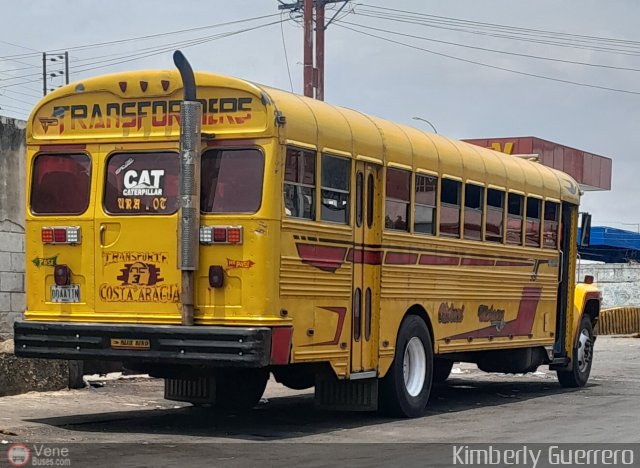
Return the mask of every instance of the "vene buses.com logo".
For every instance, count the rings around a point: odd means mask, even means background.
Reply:
[[[26,466],[29,462],[31,457],[31,453],[28,447],[23,444],[15,444],[10,446],[7,452],[7,459],[11,466],[20,467]]]

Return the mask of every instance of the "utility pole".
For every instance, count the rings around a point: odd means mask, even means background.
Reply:
[[[46,52],[43,52],[42,57],[42,64],[43,72],[42,70],[43,76],[42,74],[43,82],[43,96],[46,96],[47,92],[47,82],[46,84],[47,77],[47,73]]]
[[[65,84],[69,85],[69,56],[68,51],[65,51],[64,57],[65,61]]]
[[[316,41],[315,59],[316,63],[315,98],[321,101],[324,101],[324,52],[325,44],[324,40],[326,27],[325,24],[325,3],[323,0],[319,0],[319,4],[316,4],[316,33],[315,37]]]
[[[313,26],[313,7],[314,0],[304,0],[304,14],[303,18],[304,24],[304,48],[303,53],[304,59],[303,63],[304,68],[303,73],[304,91],[304,95],[308,97],[313,97],[313,91],[315,87],[314,78],[313,49],[313,38],[312,34]]]
[[[53,89],[48,89],[47,84],[47,78],[54,78],[63,75],[65,76],[65,84],[69,84],[69,55],[67,51],[63,54],[48,54],[45,52],[42,53],[42,68],[43,90],[43,96],[46,96],[48,91],[53,91]],[[56,62],[64,60],[64,70],[56,70],[51,73],[47,73],[47,61]]]
[[[303,13],[304,38],[303,57],[303,88],[305,96],[315,98],[319,100],[324,100],[324,85],[325,31],[350,0],[298,0],[292,3],[286,3],[282,0],[278,0],[280,4],[278,9]],[[325,6],[332,3],[342,3],[342,5],[328,22],[325,22]],[[314,22],[315,24],[315,55],[314,52]]]

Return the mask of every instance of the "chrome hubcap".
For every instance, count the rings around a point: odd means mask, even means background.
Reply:
[[[577,357],[578,363],[578,367],[580,372],[585,372],[589,365],[592,359],[593,344],[591,337],[589,333],[586,329],[582,329],[578,341]]]
[[[406,346],[404,353],[403,368],[404,383],[408,394],[414,397],[420,394],[423,388],[426,374],[426,357],[424,347],[420,339],[414,336],[409,341]]]

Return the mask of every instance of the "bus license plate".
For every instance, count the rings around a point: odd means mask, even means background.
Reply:
[[[131,339],[115,338],[111,338],[111,347],[119,349],[142,349],[146,350],[150,349],[150,341],[146,339]]]
[[[80,286],[77,284],[72,284],[70,285],[51,285],[51,302],[58,303],[80,303]]]

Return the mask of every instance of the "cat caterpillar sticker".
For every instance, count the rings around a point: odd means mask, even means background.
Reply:
[[[139,172],[135,170],[128,170],[124,175],[124,188],[121,194],[126,197],[133,196],[163,196],[163,179],[165,175],[164,169],[153,169],[151,170],[142,170]]]

